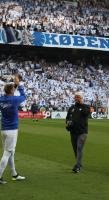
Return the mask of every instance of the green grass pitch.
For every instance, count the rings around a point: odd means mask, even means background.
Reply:
[[[70,141],[69,133],[65,129],[65,120],[53,120],[49,119],[45,120],[39,120],[38,122],[34,122],[30,119],[24,119],[20,121],[20,125],[18,141],[16,151],[15,160],[17,169],[20,174],[26,176],[26,180],[21,182],[12,182],[8,166],[3,177],[9,182],[5,185],[0,185],[0,200],[108,200],[109,198],[109,120],[89,120],[89,132],[86,144],[84,149],[83,170],[78,174],[74,174],[70,171],[75,163],[75,160]],[[2,155],[1,142],[0,144],[0,156]]]

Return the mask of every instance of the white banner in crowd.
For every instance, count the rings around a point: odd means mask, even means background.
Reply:
[[[100,50],[105,51],[109,51],[109,38],[102,37],[88,36],[75,35],[65,34],[48,33],[44,32],[29,32],[29,30],[22,31],[17,29],[16,30],[17,34],[15,34],[15,29],[14,29],[11,27],[4,27],[0,28],[0,43],[5,44],[13,44],[26,45],[41,46],[46,47],[50,47],[55,48],[53,47],[64,48],[70,48],[83,49]]]
[[[88,36],[73,35],[67,34],[57,34],[55,33],[33,32],[32,37],[34,38],[32,42],[33,45],[38,46],[50,47],[67,48],[71,48],[84,49],[101,50],[105,51],[109,51],[109,38],[102,37]]]
[[[52,112],[51,117],[53,119],[66,119],[67,112],[60,112],[56,111],[58,112]]]

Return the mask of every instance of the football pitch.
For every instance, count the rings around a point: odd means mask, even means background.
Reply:
[[[65,120],[53,120],[49,119],[45,120],[39,120],[38,122],[34,122],[30,119],[24,119],[20,121],[20,125],[18,141],[17,145],[15,158],[16,166],[20,175],[26,176],[26,180],[21,182],[12,181],[10,175],[9,168],[7,168],[4,175],[4,179],[9,182],[5,185],[0,185],[0,200],[98,200],[109,200],[109,120],[89,120],[89,132],[86,144],[84,150],[84,154],[83,167],[82,171],[78,174],[73,174],[71,170],[74,164],[75,164],[75,160],[71,145],[70,140],[69,132],[66,131],[65,126]],[[2,155],[1,142],[0,140],[0,156]]]

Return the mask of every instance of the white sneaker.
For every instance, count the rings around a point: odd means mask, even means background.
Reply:
[[[1,178],[0,179],[0,184],[6,184],[7,182]]]
[[[12,178],[13,181],[18,181],[25,180],[25,177],[18,175],[14,176]]]

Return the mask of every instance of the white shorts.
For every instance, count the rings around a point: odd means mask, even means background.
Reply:
[[[7,130],[1,131],[2,141],[4,151],[15,151],[16,143],[17,143],[18,129],[14,130]]]

